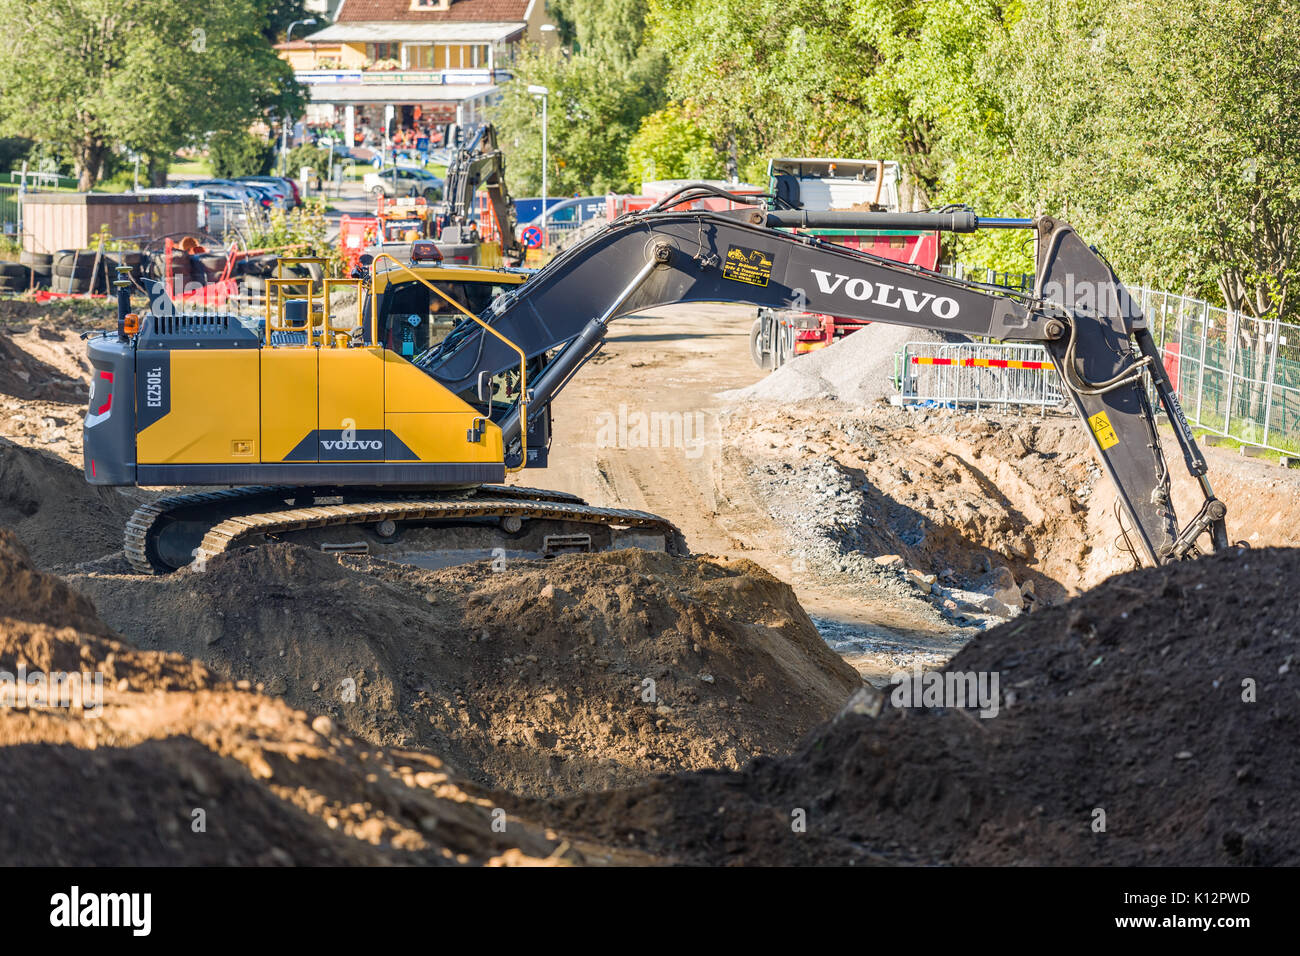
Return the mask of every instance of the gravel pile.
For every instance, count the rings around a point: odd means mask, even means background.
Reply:
[[[956,343],[970,341],[966,337],[886,324],[874,323],[842,339],[830,347],[799,357],[752,386],[724,393],[722,397],[729,400],[796,401],[824,398],[859,404],[866,404],[895,394],[895,357],[907,342]]]

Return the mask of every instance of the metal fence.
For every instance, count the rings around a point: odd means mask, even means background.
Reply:
[[[1054,365],[1043,347],[1031,344],[1015,344],[908,342],[899,353],[896,375],[903,404],[924,403],[948,407],[973,406],[977,409],[989,406],[1036,406],[1042,408],[1062,406],[1065,400]]]
[[[19,187],[15,185],[0,184],[0,234],[14,238],[20,234],[21,206],[19,198]]]
[[[1188,420],[1197,428],[1289,454],[1300,451],[1300,326],[1275,320],[1262,320],[1210,305],[1202,300],[1135,287],[1132,294],[1146,316]]]
[[[1133,286],[1129,290],[1147,319],[1188,421],[1199,429],[1284,453],[1300,453],[1300,325],[1233,312],[1199,299]],[[1032,291],[1033,276],[1003,273],[958,264],[941,268],[947,274],[1021,291]]]

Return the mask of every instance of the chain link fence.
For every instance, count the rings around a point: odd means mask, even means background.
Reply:
[[[1190,424],[1205,431],[1288,454],[1300,452],[1300,326],[1275,319],[1259,319],[1212,305],[1204,300],[1133,286],[1129,291],[1145,315]],[[941,267],[945,274],[1019,291],[1033,291],[1033,276],[1004,273],[959,264]]]
[[[1300,326],[1275,319],[1263,320],[1213,306],[1201,300],[1135,287],[1130,291],[1145,314],[1189,422],[1205,431],[1286,453],[1300,452]]]

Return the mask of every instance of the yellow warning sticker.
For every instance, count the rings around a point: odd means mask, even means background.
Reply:
[[[748,249],[740,246],[730,246],[723,267],[723,274],[726,278],[763,287],[768,285],[772,272],[773,264],[769,255],[761,250]]]
[[[1105,412],[1100,412],[1088,418],[1088,423],[1101,449],[1105,450],[1117,444],[1119,439]]]

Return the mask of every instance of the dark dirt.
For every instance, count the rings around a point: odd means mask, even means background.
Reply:
[[[529,796],[637,783],[656,773],[711,767],[739,769],[755,754],[788,753],[802,735],[832,715],[861,683],[855,672],[825,645],[787,586],[750,563],[679,557],[633,550],[512,564],[499,573],[484,563],[435,572],[358,557],[341,558],[283,544],[214,560],[203,573],[184,572],[162,578],[96,573],[72,575],[70,581],[91,596],[107,620],[143,647],[173,650],[202,659],[225,679],[247,679],[297,707],[330,714],[352,733],[375,744],[424,748],[449,760],[462,774],[482,784]]]
[[[1232,551],[1196,562],[1120,575],[1061,606],[1048,607],[986,632],[953,657],[946,672],[996,671],[1000,676],[1000,714],[983,720],[971,710],[885,707],[878,719],[850,712],[810,735],[793,758],[756,761],[742,774],[692,774],[612,794],[585,795],[555,802],[552,824],[692,863],[829,863],[1135,865],[1294,865],[1300,862],[1300,765],[1294,745],[1300,728],[1300,614],[1292,594],[1300,573],[1300,550]],[[807,833],[792,832],[795,810],[806,811]],[[1105,832],[1093,832],[1097,809],[1105,811]],[[1247,681],[1254,682],[1255,702],[1243,700]]]

